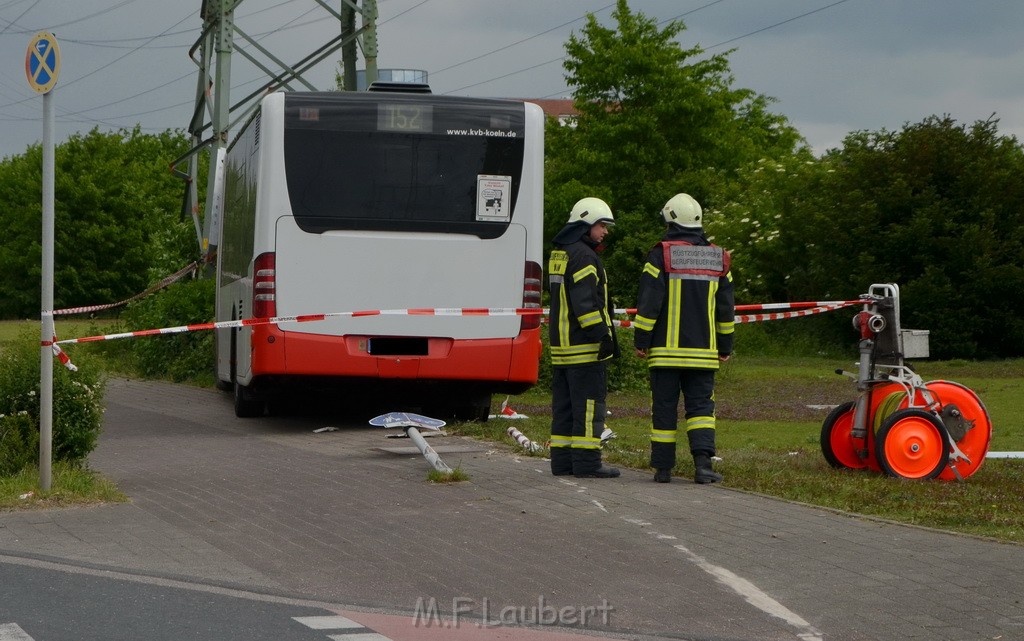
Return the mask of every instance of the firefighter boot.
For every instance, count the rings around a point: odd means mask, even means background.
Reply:
[[[698,453],[693,455],[696,470],[695,472],[694,481],[699,484],[706,484],[719,482],[723,480],[723,476],[713,470],[710,456],[702,453]]]
[[[551,471],[554,476],[568,476],[573,474],[573,469],[572,454],[570,448],[566,447],[550,447],[551,465]]]
[[[590,471],[579,473],[574,473],[575,477],[580,478],[615,478],[620,476],[620,470],[616,468],[601,465],[601,466]]]
[[[576,478],[614,478],[620,476],[620,471],[616,468],[609,467],[604,465],[601,460],[601,454],[599,450],[573,450],[573,473]]]
[[[671,470],[667,468],[657,468],[653,480],[659,483],[669,483],[672,479]]]

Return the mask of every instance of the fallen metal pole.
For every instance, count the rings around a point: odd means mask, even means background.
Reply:
[[[411,426],[404,426],[405,432],[420,451],[426,460],[431,464],[433,468],[439,472],[449,474],[454,471],[450,468],[430,446],[416,428]]]

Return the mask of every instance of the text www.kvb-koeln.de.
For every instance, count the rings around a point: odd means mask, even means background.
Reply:
[[[502,137],[509,138],[516,138],[517,132],[513,130],[472,129],[447,129],[446,132],[449,135],[474,136]]]

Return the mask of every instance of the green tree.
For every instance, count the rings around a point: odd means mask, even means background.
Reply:
[[[809,206],[813,208],[819,204],[808,205],[806,201],[820,190],[822,182],[829,176],[826,164],[813,157],[809,150],[801,149],[796,153],[773,160],[764,158],[739,169],[731,180],[723,183],[716,197],[717,207],[708,209],[705,227],[710,239],[730,249],[738,303],[791,301],[823,298],[822,292],[816,290],[819,278],[809,278],[807,270],[802,268],[805,248],[792,243],[789,222],[801,220]]]
[[[701,47],[682,48],[676,38],[685,28],[683,21],[672,21],[662,29],[642,14],[631,12],[627,0],[619,0],[612,14],[616,29],[604,27],[590,14],[580,34],[571,36],[566,46],[567,56],[564,65],[579,115],[574,127],[548,127],[546,190],[547,231],[549,236],[561,226],[574,200],[592,194],[608,200],[618,221],[606,256],[614,297],[622,304],[632,304],[644,254],[662,233],[658,212],[668,197],[685,190],[707,207],[714,207],[717,192],[740,168],[759,159],[784,157],[792,154],[802,139],[783,117],[768,112],[771,99],[747,89],[734,88],[728,65],[728,53],[705,57]]]
[[[137,129],[112,133],[91,132],[71,137],[55,149],[55,274],[54,299],[56,308],[117,301],[143,290],[155,278],[179,269],[198,251],[192,222],[181,217],[182,182],[170,173],[168,163],[188,150],[187,141],[181,133],[143,134]],[[0,223],[0,268],[6,276],[0,283],[0,318],[31,317],[39,313],[41,265],[41,180],[42,148],[35,144],[22,155],[0,161],[0,200],[6,204]]]
[[[772,221],[771,242],[752,247],[736,258],[753,277],[746,285],[769,300],[852,299],[865,292],[872,283],[896,283],[901,287],[902,326],[930,330],[932,357],[990,358],[1024,355],[1024,180],[1024,152],[1015,138],[999,136],[996,120],[979,121],[967,127],[948,117],[933,116],[898,131],[854,132],[818,162],[765,165],[761,174],[743,176],[742,186],[734,191],[726,234],[739,239],[745,231],[735,217]],[[853,336],[846,316],[834,324],[835,336]]]

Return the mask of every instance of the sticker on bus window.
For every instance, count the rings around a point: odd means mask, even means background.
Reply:
[[[476,221],[509,222],[511,217],[511,176],[478,175],[477,184],[477,196]]]

